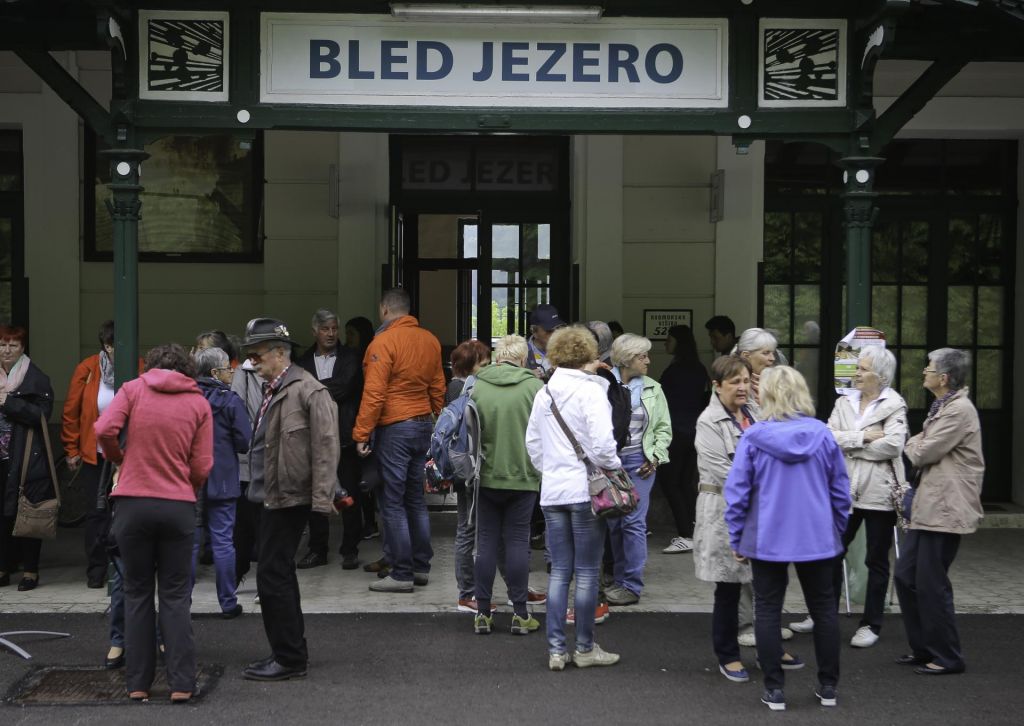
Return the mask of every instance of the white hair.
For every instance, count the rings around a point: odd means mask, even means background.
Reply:
[[[515,334],[502,337],[497,343],[495,347],[495,363],[511,362],[521,366],[528,354],[528,346],[524,337]]]
[[[201,377],[210,377],[214,368],[224,368],[228,366],[229,360],[228,354],[220,348],[213,347],[196,350],[193,354],[193,359],[197,368],[197,375]]]
[[[650,340],[645,337],[630,333],[625,333],[613,340],[611,348],[611,361],[613,365],[620,367],[628,365],[638,356],[648,352],[652,346]]]
[[[760,328],[748,328],[740,336],[736,344],[735,352],[738,353],[758,351],[767,348],[774,350],[778,348],[778,342],[776,338],[770,331]]]
[[[857,360],[864,360],[870,363],[872,371],[878,376],[882,388],[889,387],[894,379],[897,365],[896,359],[892,352],[880,346],[870,345],[861,349]]]

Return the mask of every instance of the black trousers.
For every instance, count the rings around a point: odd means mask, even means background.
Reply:
[[[717,582],[714,594],[714,601],[712,617],[712,638],[713,648],[719,664],[723,665],[740,660],[740,648],[738,642],[738,621],[739,605],[742,583]]]
[[[109,559],[105,544],[99,540],[106,529],[109,508],[99,508],[96,504],[98,500],[102,469],[104,462],[103,456],[97,453],[97,463],[93,464],[83,461],[76,482],[86,495],[86,500],[90,505],[84,524],[84,548],[87,564],[86,576],[89,581],[101,581],[105,579]]]
[[[865,525],[866,545],[865,564],[868,570],[868,576],[863,615],[860,621],[860,626],[869,626],[876,635],[881,631],[890,572],[889,553],[893,543],[893,528],[896,523],[896,512],[859,509],[854,508],[849,518],[848,524],[843,536],[844,555],[862,523]],[[838,606],[843,586],[842,568],[843,558],[836,558],[836,565],[833,578],[833,586]]]
[[[343,536],[339,552],[343,555],[357,555],[363,532],[363,516],[364,496],[359,487],[360,469],[360,462],[353,446],[342,448],[338,470],[339,480],[342,486],[354,500],[354,504],[342,510]],[[309,537],[308,546],[309,550],[326,557],[329,549],[329,538],[330,524],[328,515],[311,512],[307,521],[309,528]]]
[[[32,572],[38,574],[42,540],[33,538],[14,537],[12,533],[15,522],[15,517],[1,517],[0,522],[0,571],[10,574],[17,568],[19,561],[24,572]]]
[[[168,683],[172,691],[192,692],[195,688],[196,674],[195,648],[190,617],[191,597],[191,559],[195,526],[195,503],[154,498],[116,497],[112,528],[122,557],[125,610],[125,642],[127,691],[149,691],[155,678],[156,655],[156,613],[154,607],[154,589],[158,595],[160,631],[163,638]]]
[[[674,436],[669,448],[669,462],[657,469],[657,482],[670,507],[678,536],[692,539],[696,515],[697,485],[696,452],[692,433],[688,438],[684,436]]]
[[[249,501],[246,495],[249,482],[242,482],[242,494],[237,501],[234,540],[236,556],[236,579],[240,581],[250,570],[252,560],[258,560],[259,532],[260,519],[263,508],[262,503]]]
[[[493,586],[499,553],[504,549],[504,574],[509,596],[513,603],[515,613],[521,617],[528,617],[527,603],[530,550],[529,542],[531,517],[538,494],[532,491],[502,490],[479,487],[476,505],[477,509],[477,552],[474,569],[475,598],[478,604],[478,612],[489,616]]]
[[[309,505],[278,509],[263,509],[260,525],[260,543],[257,585],[265,631],[276,662],[287,667],[305,667],[308,658],[298,580],[296,575],[295,560],[305,524],[311,511]]]
[[[915,656],[926,658],[945,668],[962,669],[965,665],[961,652],[958,632],[956,624],[952,585],[948,577],[948,571],[958,552],[961,536],[956,534],[911,529],[904,538],[900,556],[896,564],[895,583],[909,644]]]
[[[764,675],[765,689],[780,689],[784,687],[784,672],[781,667],[783,651],[781,636],[781,611],[788,582],[788,563],[751,559],[755,600],[755,633],[758,660]],[[821,685],[837,685],[839,675],[839,634],[837,605],[833,590],[832,580],[836,557],[823,560],[794,563],[809,613],[814,620],[813,638],[818,669],[818,680]]]

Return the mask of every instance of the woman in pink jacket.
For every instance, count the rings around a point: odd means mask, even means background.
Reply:
[[[195,520],[196,491],[206,480],[213,463],[213,430],[211,409],[193,378],[194,365],[183,347],[173,344],[155,347],[147,354],[144,374],[124,384],[94,426],[104,457],[120,467],[111,497],[115,500],[112,528],[124,565],[126,680],[130,698],[147,701],[155,673],[155,630],[154,589],[158,589],[160,626],[164,639],[167,675],[172,701],[188,701],[195,692],[196,662],[190,615],[190,572]]]

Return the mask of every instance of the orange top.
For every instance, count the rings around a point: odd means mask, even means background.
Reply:
[[[404,421],[420,415],[439,414],[444,405],[445,381],[441,360],[441,351],[438,339],[431,333],[418,325],[417,318],[407,315],[394,320],[382,331],[375,336],[366,351],[363,362],[364,385],[361,403],[352,436],[355,442],[367,442],[372,432],[376,427]]]
[[[99,415],[97,402],[101,377],[99,353],[82,360],[76,368],[70,380],[63,409],[61,438],[67,457],[81,456],[82,460],[94,466],[97,462],[97,442],[93,426]],[[139,358],[139,373],[143,371],[144,363]]]

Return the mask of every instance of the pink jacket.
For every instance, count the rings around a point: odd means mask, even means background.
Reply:
[[[213,464],[213,426],[211,409],[194,380],[178,372],[164,369],[153,369],[123,385],[95,425],[96,436],[106,458],[121,467],[113,496],[148,497],[184,501],[196,501],[195,491],[206,481]],[[125,449],[121,448],[119,438],[125,430]]]

